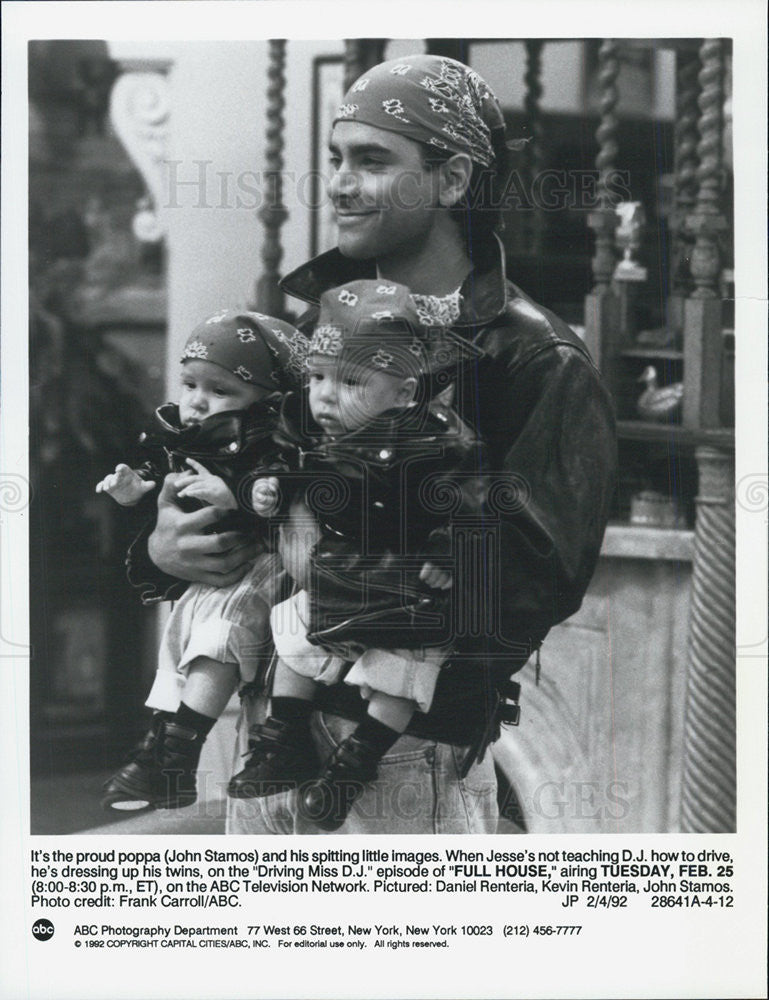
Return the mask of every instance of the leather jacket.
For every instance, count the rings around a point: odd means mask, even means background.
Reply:
[[[274,436],[289,472],[281,477],[284,506],[299,498],[316,518],[321,536],[308,557],[310,604],[308,640],[322,646],[355,643],[361,647],[410,648],[451,644],[451,592],[431,588],[418,579],[425,560],[441,565],[451,553],[453,522],[480,515],[483,499],[484,450],[467,425],[450,409],[434,401],[401,410],[390,410],[351,432],[330,438],[311,418],[306,394],[287,393]]]
[[[445,742],[472,743],[488,729],[504,680],[522,667],[551,627],[577,612],[596,565],[612,499],[616,469],[616,447],[613,409],[607,392],[584,344],[560,318],[534,303],[505,276],[502,248],[497,240],[497,252],[475,266],[461,287],[461,313],[452,329],[482,350],[482,356],[467,365],[456,380],[453,407],[487,446],[490,481],[483,523],[478,528],[487,557],[485,574],[486,598],[493,611],[490,628],[479,629],[457,620],[457,652],[440,674],[432,707],[428,715],[415,714],[408,732]],[[345,258],[335,248],[284,277],[282,290],[312,306],[298,324],[310,329],[316,317],[318,298],[324,290],[357,278],[376,278],[375,264]],[[359,719],[363,706],[355,703],[356,690],[339,685],[320,692],[326,710]]]
[[[167,473],[189,470],[186,458],[196,459],[212,473],[223,479],[238,501],[241,509],[228,512],[217,521],[214,530],[218,532],[236,530],[253,533],[263,525],[249,510],[251,474],[259,467],[270,467],[278,454],[272,435],[280,410],[282,394],[275,393],[243,410],[219,412],[206,418],[198,424],[184,427],[180,424],[178,404],[165,403],[155,411],[151,427],[140,435],[139,446],[147,458],[136,470],[144,480],[156,482],[159,489]],[[126,561],[129,582],[136,588],[145,604],[177,599],[189,584],[163,574],[148,558],[146,542],[155,524],[154,508],[157,492],[152,490],[141,502],[147,506],[153,505],[152,515],[129,548]],[[199,509],[206,504],[193,498],[177,498],[178,506],[187,511]]]

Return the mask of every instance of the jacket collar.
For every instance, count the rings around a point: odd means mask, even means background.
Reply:
[[[246,446],[257,440],[269,438],[278,416],[281,397],[280,393],[274,393],[265,399],[254,403],[244,410],[225,411],[209,416],[198,424],[185,427],[180,423],[178,403],[165,403],[156,410],[152,429],[140,435],[140,443],[148,447],[165,447],[192,457],[223,458],[232,457],[242,452]]]
[[[489,251],[476,259],[473,269],[467,276],[460,289],[462,299],[459,319],[451,328],[458,329],[482,326],[493,321],[502,313],[507,303],[504,251],[500,240],[495,236],[495,244]],[[313,305],[318,305],[321,293],[342,284],[363,278],[376,279],[376,266],[373,260],[359,261],[344,257],[336,247],[318,256],[291,272],[282,279],[280,286],[285,293]]]
[[[444,444],[447,436],[454,441],[463,428],[457,416],[444,407],[425,403],[404,410],[392,410],[381,414],[360,428],[335,437],[325,437],[323,430],[311,417],[306,394],[290,392],[284,396],[275,436],[278,443],[284,447],[300,449],[304,454],[316,458],[341,461],[355,457],[364,459],[371,465],[386,468],[413,451],[421,451],[427,446]]]

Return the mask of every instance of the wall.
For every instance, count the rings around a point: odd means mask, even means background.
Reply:
[[[171,386],[177,382],[179,347],[198,320],[222,306],[252,305],[255,285],[261,266],[262,227],[257,217],[265,162],[265,97],[267,85],[267,43],[241,42],[127,43],[109,43],[112,57],[121,61],[152,60],[169,63],[170,113],[164,181],[165,203],[161,206],[167,227],[167,275],[169,312],[168,373]],[[342,54],[342,41],[291,42],[286,51],[285,164],[300,177],[310,171],[311,147],[308,123],[312,84],[312,61],[315,56]],[[283,272],[301,263],[309,254],[309,208],[300,202],[302,186],[285,182],[283,197],[290,214],[281,236],[284,249]]]
[[[579,612],[549,633],[541,650],[541,675],[537,684],[533,662],[522,671],[521,722],[517,728],[505,727],[493,755],[515,789],[530,833],[631,833],[672,832],[679,829],[685,683],[693,536],[692,532],[618,525],[608,527],[599,564]]]
[[[225,43],[180,46],[171,75],[173,103],[169,158],[178,162],[177,177],[181,180],[205,179],[205,185],[178,189],[177,208],[168,209],[169,265],[168,269],[170,374],[174,377],[176,348],[200,318],[222,306],[253,304],[255,283],[261,268],[262,227],[256,215],[265,156],[265,94],[267,82],[267,52],[264,43]],[[310,134],[307,125],[313,56],[341,52],[341,43],[291,42],[287,47],[284,162],[299,175],[309,172],[311,159]],[[283,197],[290,214],[282,232],[284,272],[302,262],[309,254],[309,210],[299,202],[300,186],[285,182]]]

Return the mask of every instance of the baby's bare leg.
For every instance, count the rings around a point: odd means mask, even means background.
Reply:
[[[182,697],[183,702],[192,710],[217,720],[228,703],[238,684],[240,669],[238,663],[223,663],[207,657],[199,656],[190,663]]]
[[[417,707],[412,700],[391,695],[375,690],[371,695],[368,708],[368,715],[388,728],[400,734],[404,732],[410,721]]]
[[[315,698],[316,682],[310,677],[304,676],[291,669],[283,660],[278,659],[275,670],[272,691],[272,699],[288,697],[309,701]]]

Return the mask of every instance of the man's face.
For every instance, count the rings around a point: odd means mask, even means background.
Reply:
[[[414,380],[316,355],[311,355],[308,362],[309,380],[309,402],[312,416],[328,435],[334,436],[357,429],[388,410],[405,406],[412,400],[414,392]]]
[[[247,383],[242,379],[218,365],[208,361],[195,359],[183,361],[180,398],[178,403],[180,421],[183,427],[198,423],[213,414],[230,410],[242,410],[267,395],[264,389]]]
[[[329,183],[329,194],[334,207],[338,226],[338,246],[343,255],[353,258],[385,260],[391,257],[413,257],[427,246],[442,210],[439,208],[437,175],[424,166],[421,147],[418,143],[394,133],[356,122],[338,122],[333,129],[330,145],[331,157],[334,173]]]

